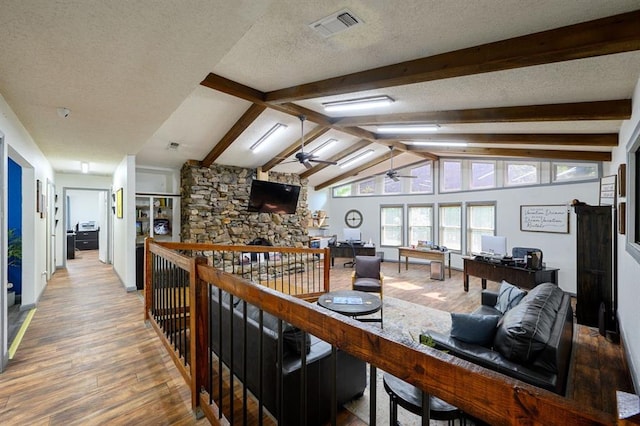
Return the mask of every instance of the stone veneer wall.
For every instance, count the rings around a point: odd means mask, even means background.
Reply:
[[[255,170],[229,166],[216,165],[206,168],[188,162],[181,168],[181,242],[225,244],[245,244],[258,237],[265,238],[275,246],[303,247],[308,245],[309,238],[307,228],[310,216],[307,204],[307,180],[295,175],[269,172],[269,181],[301,186],[296,214],[251,213],[247,211],[250,190]]]

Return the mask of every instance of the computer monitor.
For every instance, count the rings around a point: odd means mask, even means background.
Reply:
[[[361,241],[361,232],[359,228],[344,228],[343,231],[343,241]]]
[[[502,236],[482,235],[481,238],[481,250],[482,254],[487,254],[492,256],[501,257],[507,255],[507,244],[506,237]]]

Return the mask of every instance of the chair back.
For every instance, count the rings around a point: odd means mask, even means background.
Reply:
[[[355,270],[356,278],[371,278],[378,279],[380,278],[381,260],[378,256],[356,256]]]

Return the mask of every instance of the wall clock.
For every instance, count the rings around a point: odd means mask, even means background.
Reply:
[[[345,224],[351,228],[356,228],[360,227],[363,221],[363,217],[361,212],[357,210],[353,209],[346,212],[345,217]]]

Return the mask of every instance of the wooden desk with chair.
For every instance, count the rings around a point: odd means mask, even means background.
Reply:
[[[531,289],[537,285],[546,282],[558,283],[558,268],[544,268],[536,270],[518,266],[511,266],[498,262],[494,262],[483,260],[476,260],[473,258],[463,257],[464,267],[463,278],[464,290],[468,292],[470,275],[481,278],[482,288],[486,290],[486,281],[489,280],[497,282],[504,280],[516,286],[527,289]]]
[[[408,270],[408,258],[410,257],[442,262],[444,268],[447,258],[448,260],[449,279],[451,277],[451,252],[438,250],[424,249],[419,249],[407,247],[398,247],[399,252],[398,271],[400,274],[401,265],[403,255],[405,258],[405,270]]]
[[[361,245],[353,245],[346,243],[340,243],[340,245],[333,245],[329,246],[330,250],[331,266],[334,266],[334,260],[336,257],[341,258],[350,258],[354,261],[356,256],[375,256],[375,248],[373,245],[372,247]]]

